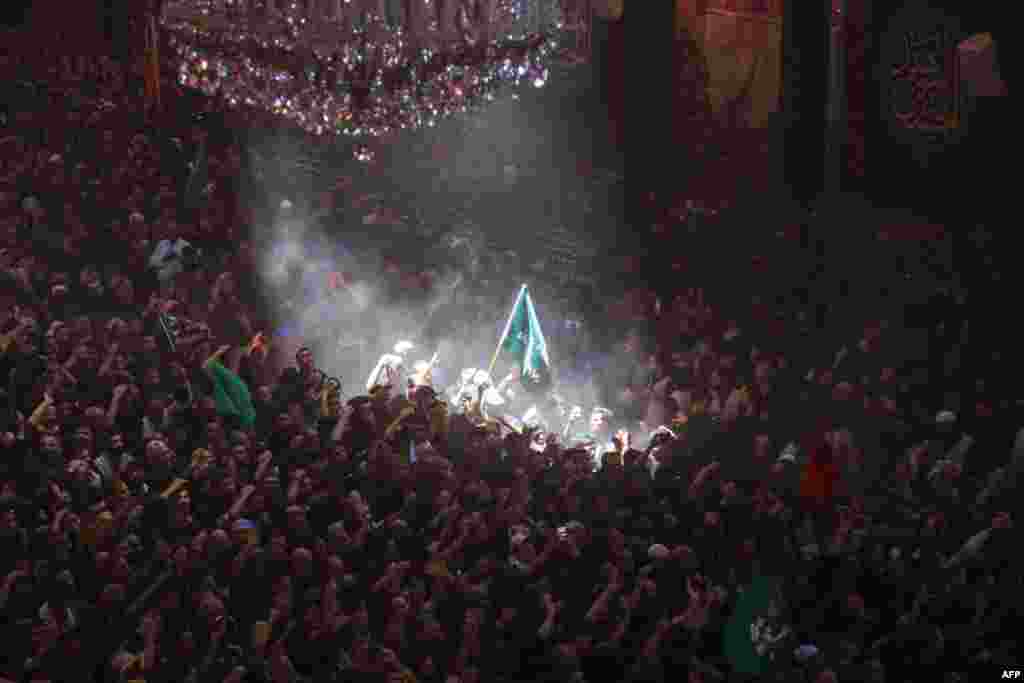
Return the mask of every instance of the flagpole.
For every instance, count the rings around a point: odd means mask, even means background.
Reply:
[[[165,318],[163,313],[159,313],[158,320],[160,325],[168,341],[172,353],[176,352],[176,344],[173,336],[168,329]]]
[[[497,347],[493,355],[487,370],[488,375],[492,374],[499,354],[511,326],[512,320],[519,306],[521,300],[527,290],[527,285],[523,284],[515,302],[506,324],[505,328],[498,342]]]

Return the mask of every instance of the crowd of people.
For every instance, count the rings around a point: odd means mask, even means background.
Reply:
[[[1024,593],[1010,553],[1024,440],[1017,435],[1018,408],[977,380],[954,406],[901,361],[904,330],[896,320],[872,320],[845,344],[823,350],[806,341],[813,310],[778,311],[755,289],[717,302],[710,284],[659,295],[638,290],[608,306],[613,351],[598,376],[604,400],[579,439],[559,424],[540,434],[447,408],[426,380],[409,392],[402,377],[340,404],[307,349],[289,359],[257,333],[271,327],[260,305],[247,217],[234,196],[240,150],[210,144],[211,199],[195,209],[180,202],[186,164],[204,135],[187,111],[168,116],[162,131],[130,125],[143,108],[111,68],[90,97],[71,79],[52,78],[38,111],[9,112],[0,182],[2,229],[0,486],[0,680],[70,681],[445,681],[689,680],[876,681],[913,679],[923,664],[959,680],[978,667],[1013,667],[1016,643],[1009,629]],[[162,279],[149,262],[157,242],[181,238],[201,249],[205,258]],[[767,596],[760,607],[749,607],[755,591]]]

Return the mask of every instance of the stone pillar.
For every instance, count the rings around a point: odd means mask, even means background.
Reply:
[[[825,194],[835,194],[840,190],[843,162],[843,154],[845,143],[846,104],[845,93],[846,57],[845,34],[846,0],[826,0],[829,4],[830,23],[829,44],[829,69],[827,129],[825,167]]]

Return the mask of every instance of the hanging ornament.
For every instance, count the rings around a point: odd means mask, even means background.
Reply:
[[[443,117],[476,111],[526,83],[539,87],[548,82],[546,66],[555,55],[562,35],[560,0],[403,0],[416,4],[399,25],[385,26],[378,17],[380,0],[339,0],[342,22],[320,22],[292,0],[275,4],[282,12],[230,20],[225,12],[206,0],[168,0],[162,19],[173,52],[180,61],[179,82],[238,107],[256,108],[286,119],[315,134],[342,134],[358,137],[378,137],[403,129],[435,126]],[[515,17],[533,17],[529,33]],[[419,32],[409,21],[423,22]]]

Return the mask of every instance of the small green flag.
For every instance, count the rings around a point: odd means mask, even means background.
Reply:
[[[205,138],[200,141],[195,158],[189,166],[190,171],[183,194],[185,207],[189,210],[198,210],[203,206],[206,194],[206,189],[209,183],[207,144]]]
[[[244,381],[233,372],[222,365],[219,361],[215,360],[206,367],[206,371],[214,386],[214,396],[218,414],[224,416],[231,415],[237,417],[241,425],[246,428],[254,427],[256,414],[249,390]]]
[[[500,346],[503,350],[517,357],[520,363],[520,381],[526,391],[540,391],[549,386],[551,382],[551,367],[545,339],[527,287],[523,285],[507,324]]]
[[[734,670],[741,673],[757,675],[762,673],[765,665],[765,657],[758,653],[751,631],[751,627],[759,617],[768,612],[777,594],[777,581],[769,577],[757,576],[745,588],[738,600],[734,612],[723,633],[723,649]]]

